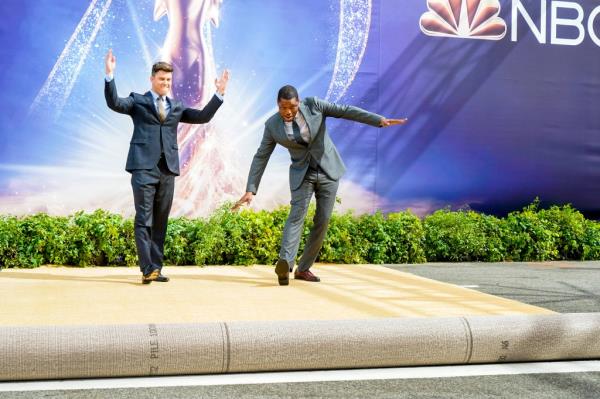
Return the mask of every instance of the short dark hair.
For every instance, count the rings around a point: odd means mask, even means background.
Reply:
[[[279,89],[277,97],[277,102],[278,102],[282,99],[286,100],[299,99],[298,93],[296,89],[296,88],[290,85],[285,85]]]
[[[169,72],[173,73],[173,66],[169,63],[160,61],[162,62],[160,62],[155,63],[152,67],[152,76],[153,76],[159,71]]]

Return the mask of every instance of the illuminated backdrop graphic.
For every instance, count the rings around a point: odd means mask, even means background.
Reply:
[[[117,58],[116,81],[120,96],[148,91],[150,65],[161,59],[175,63],[175,95],[191,106],[202,106],[214,91],[213,77],[225,67],[233,73],[225,103],[209,126],[180,126],[179,143],[184,172],[177,180],[173,215],[205,216],[225,201],[236,200],[243,193],[248,167],[262,135],[263,122],[274,112],[277,88],[288,83],[299,87],[301,96],[317,96],[334,102],[353,104],[390,117],[409,117],[409,125],[384,130],[330,118],[328,128],[349,169],[340,188],[341,209],[354,209],[359,212],[390,211],[409,208],[421,214],[447,206],[498,212],[518,208],[538,197],[549,203],[569,203],[595,216],[600,210],[600,111],[600,9],[596,1],[496,0],[310,0],[299,2],[272,0],[162,0],[24,1],[10,0],[0,3],[6,19],[0,28],[3,100],[0,115],[0,213],[23,214],[44,211],[58,215],[101,208],[130,215],[134,212],[128,172],[123,171],[133,124],[128,117],[108,110],[103,99],[104,54],[111,47]],[[290,201],[287,182],[289,155],[280,148],[273,155],[255,201],[255,208],[271,208]]]

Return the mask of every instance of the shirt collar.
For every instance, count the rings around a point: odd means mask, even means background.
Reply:
[[[158,98],[159,97],[160,97],[158,93],[154,92],[151,88],[150,92],[152,95],[154,102],[156,102]],[[165,95],[164,97],[167,101],[168,100],[168,96]]]
[[[301,122],[305,122],[303,115],[298,111],[294,118],[294,119],[299,126]],[[293,121],[288,122],[284,120],[284,123],[287,125],[291,126]]]

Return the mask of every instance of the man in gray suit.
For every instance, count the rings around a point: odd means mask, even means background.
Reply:
[[[343,118],[379,127],[384,127],[406,123],[407,119],[389,119],[353,106],[332,104],[312,96],[301,101],[295,88],[288,85],[279,90],[277,100],[279,111],[266,121],[262,141],[253,159],[247,182],[246,192],[234,207],[235,209],[245,203],[250,203],[257,191],[263,174],[271,154],[278,143],[289,150],[292,162],[289,171],[289,181],[291,193],[291,210],[284,228],[281,248],[275,270],[280,285],[289,285],[289,274],[293,269],[298,249],[305,217],[314,192],[316,199],[316,212],[314,218],[314,224],[294,275],[295,279],[316,282],[321,280],[309,270],[321,249],[335,202],[339,181],[345,170],[345,166],[327,131],[325,121],[327,117]]]
[[[161,272],[164,255],[164,244],[169,214],[173,200],[175,176],[179,175],[179,162],[177,136],[177,127],[180,122],[198,124],[209,122],[221,105],[230,73],[226,69],[220,79],[215,79],[217,92],[202,110],[185,107],[183,103],[167,96],[171,88],[173,67],[169,64],[161,61],[153,65],[151,77],[151,90],[144,94],[132,93],[124,99],[118,96],[113,74],[116,66],[116,58],[109,49],[105,62],[105,97],[108,107],[117,112],[129,115],[133,121],[134,128],[125,169],[132,174],[131,181],[133,190],[135,209],[135,239],[140,268],[142,273],[142,283],[147,284],[153,281],[164,282],[170,281]]]

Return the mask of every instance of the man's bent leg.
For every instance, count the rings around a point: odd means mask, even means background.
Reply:
[[[304,272],[308,271],[315,261],[322,246],[328,227],[335,203],[337,191],[339,185],[339,181],[332,180],[320,170],[317,184],[315,188],[316,206],[316,211],[313,220],[314,223],[305,246],[304,251],[298,265],[297,272]]]
[[[291,192],[291,209],[283,231],[282,241],[279,258],[287,262],[291,270],[294,266],[303,228],[304,222],[311,198],[314,191],[314,177],[309,170],[302,184],[299,188]]]

